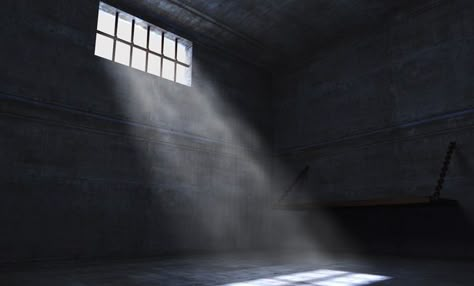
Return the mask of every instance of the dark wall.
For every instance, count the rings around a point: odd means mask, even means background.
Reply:
[[[0,50],[0,193],[0,261],[16,261],[38,259],[153,255],[195,250],[231,249],[250,247],[254,230],[260,228],[259,222],[252,214],[256,183],[255,169],[266,164],[264,146],[270,126],[267,94],[268,76],[256,67],[194,41],[193,86],[186,87],[94,56],[95,35],[98,1],[49,0],[45,1],[7,1],[1,3],[3,15],[0,19],[0,34],[3,40]]]
[[[309,199],[328,200],[356,200],[382,198],[399,198],[407,196],[428,196],[433,192],[449,142],[458,142],[441,196],[458,200],[467,221],[474,221],[474,98],[473,91],[474,63],[473,50],[474,4],[470,1],[452,1],[415,1],[404,9],[387,15],[384,22],[366,31],[343,38],[336,45],[330,45],[307,63],[287,74],[276,76],[274,82],[275,90],[280,91],[274,101],[275,145],[278,162],[286,164],[295,176],[308,163],[311,167],[306,192]],[[441,248],[445,252],[474,255],[473,247],[464,237],[473,231],[464,226],[452,236],[462,240],[461,245],[454,242],[429,246],[430,238],[421,243],[433,254]],[[425,219],[447,223],[461,218],[434,211]],[[396,251],[405,245],[379,240],[383,248]],[[377,229],[387,227],[388,222],[381,218],[373,225],[374,242]],[[409,232],[403,241],[410,244]],[[439,224],[439,232],[445,231],[443,224]]]

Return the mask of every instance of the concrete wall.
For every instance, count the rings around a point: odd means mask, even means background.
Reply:
[[[0,62],[0,193],[0,261],[66,258],[139,256],[205,250],[243,249],[255,246],[264,233],[271,237],[271,246],[281,247],[289,240],[293,245],[317,244],[318,226],[312,216],[282,214],[281,219],[260,214],[262,205],[271,203],[265,191],[271,183],[278,194],[307,163],[311,168],[305,196],[323,200],[363,199],[412,195],[429,195],[434,189],[448,143],[455,139],[458,143],[442,195],[460,201],[460,208],[446,212],[417,211],[411,212],[432,221],[459,222],[450,238],[428,243],[422,235],[414,244],[406,233],[391,241],[375,235],[368,241],[377,242],[377,249],[427,254],[442,249],[444,253],[472,255],[470,223],[474,217],[473,173],[474,159],[472,126],[474,122],[473,68],[474,5],[467,0],[445,1],[415,1],[410,8],[387,15],[386,21],[368,31],[345,38],[321,51],[299,68],[281,71],[272,80],[276,93],[271,111],[270,77],[259,68],[199,41],[199,35],[184,35],[194,42],[193,86],[189,88],[93,56],[98,0],[70,1],[63,0],[31,1],[22,0],[2,2]],[[163,24],[131,1],[114,0],[110,3],[154,23]],[[273,142],[276,158],[274,168],[282,176],[268,183],[268,142]],[[387,226],[387,221],[374,215],[367,230],[377,234],[377,228],[390,229],[389,236],[400,229]],[[303,233],[298,223],[305,219],[314,224],[314,241]],[[407,215],[392,214],[389,222],[405,223]],[[433,237],[444,231],[441,224],[437,232],[429,232]]]
[[[397,198],[414,195],[430,195],[434,190],[449,141],[457,141],[458,147],[454,154],[442,196],[459,200],[462,211],[471,223],[474,219],[474,97],[473,93],[474,7],[472,1],[414,1],[407,9],[387,15],[386,21],[364,32],[346,37],[316,55],[313,59],[288,73],[280,72],[274,81],[275,90],[280,91],[274,101],[275,143],[277,162],[286,165],[294,176],[308,163],[311,167],[306,192],[307,199],[332,200],[350,200],[384,198]],[[464,238],[473,231],[465,227],[452,235],[463,243],[452,242],[441,245],[430,245],[430,240],[419,243],[426,253],[434,254],[440,250],[461,255],[474,255],[473,245]],[[435,212],[426,219],[447,223],[456,218],[447,216],[442,212]],[[405,245],[379,240],[382,249],[397,251]],[[387,220],[379,219],[373,232],[376,238],[376,229],[386,227]],[[410,244],[409,233],[403,243]],[[437,234],[444,231],[441,223]]]
[[[58,0],[32,1],[2,1],[0,64],[0,194],[0,261],[16,261],[37,259],[155,255],[185,251],[246,248],[251,244],[254,229],[260,229],[261,225],[252,212],[258,185],[255,170],[266,164],[267,155],[263,151],[270,124],[267,105],[268,76],[254,66],[194,41],[193,87],[188,88],[94,56],[95,34],[98,4],[97,0],[77,1]]]

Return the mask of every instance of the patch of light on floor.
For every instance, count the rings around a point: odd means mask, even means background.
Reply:
[[[279,276],[272,278],[274,279],[286,281],[291,282],[302,282],[314,280],[339,275],[347,274],[349,272],[330,270],[318,270],[316,271],[304,272],[287,275]]]
[[[342,271],[328,270],[322,269],[324,270],[318,270],[291,274],[262,279],[259,279],[222,285],[223,286],[280,286],[303,285],[328,286],[351,286],[368,285],[373,283],[391,279],[390,277],[386,276],[370,274],[356,273]]]

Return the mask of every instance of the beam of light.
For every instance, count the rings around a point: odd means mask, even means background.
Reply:
[[[107,62],[106,73],[110,75],[110,84],[115,88],[116,102],[122,113],[133,122],[144,122],[153,128],[143,128],[133,125],[129,126],[127,132],[139,140],[133,140],[136,155],[147,175],[145,182],[151,186],[152,201],[156,201],[157,218],[165,211],[172,216],[180,212],[192,213],[192,222],[182,221],[172,226],[175,236],[186,241],[185,233],[190,224],[197,227],[204,236],[209,247],[223,248],[228,243],[231,247],[246,248],[261,245],[274,248],[286,247],[304,249],[306,253],[312,253],[320,260],[325,259],[329,254],[312,229],[308,229],[301,214],[271,209],[273,204],[281,196],[282,187],[287,185],[293,175],[286,170],[286,166],[275,164],[271,155],[272,148],[247,119],[229,102],[228,95],[220,87],[216,86],[212,76],[198,66],[193,67],[199,78],[191,88],[185,87]],[[351,245],[326,213],[319,211],[316,219],[311,220],[318,224],[319,236],[329,236],[332,244]],[[163,131],[151,131],[155,127]]]
[[[304,249],[305,253],[310,253],[320,261],[326,259],[329,254],[321,239],[324,235],[330,243],[342,245],[347,249],[352,244],[326,214],[319,210],[311,228],[304,224],[308,219],[301,214],[274,210],[271,205],[280,197],[283,190],[293,178],[294,174],[288,170],[288,166],[276,162],[272,156],[272,146],[254,125],[233,102],[236,91],[217,82],[214,69],[208,72],[209,66],[202,67],[197,60],[193,65],[194,77],[192,87],[186,87],[128,68],[108,62],[104,62],[104,71],[109,77],[108,87],[113,89],[118,112],[135,124],[128,125],[126,132],[131,138],[135,154],[131,157],[137,160],[145,175],[139,180],[150,189],[150,215],[152,222],[150,228],[167,227],[172,231],[173,242],[190,248],[190,229],[197,229],[200,243],[211,249],[254,249],[261,246],[276,249],[293,248]],[[164,214],[174,219],[172,223],[158,222]],[[252,93],[248,95],[244,89],[239,96],[257,96]],[[181,219],[184,213],[187,220]]]
[[[259,279],[221,285],[222,286],[280,286],[303,285],[326,286],[356,286],[367,285],[391,279],[392,278],[388,276],[369,274],[348,272],[344,271],[328,270],[323,269],[313,271],[303,272],[268,278]]]

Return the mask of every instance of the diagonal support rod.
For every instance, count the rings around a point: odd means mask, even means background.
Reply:
[[[279,202],[280,202],[285,199],[285,198],[295,187],[303,182],[306,178],[310,167],[307,165],[298,175],[292,183],[282,195],[279,200]]]
[[[435,191],[430,198],[433,202],[440,199],[440,194],[443,187],[444,181],[444,179],[446,176],[449,166],[452,155],[456,147],[456,142],[455,141],[451,142],[450,142],[443,164],[437,184]]]

